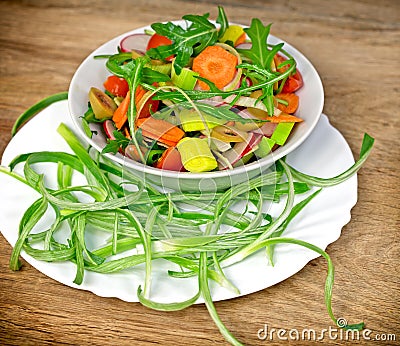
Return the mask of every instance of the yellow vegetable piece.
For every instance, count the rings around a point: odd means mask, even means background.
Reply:
[[[179,117],[182,127],[185,132],[200,131],[205,130],[205,125],[200,116],[197,112],[191,109],[184,109],[179,113]],[[225,123],[225,120],[222,120],[209,115],[202,112],[202,115],[209,129],[211,129],[217,126]]]
[[[244,31],[242,27],[235,25],[230,25],[226,30],[224,34],[219,40],[220,42],[224,42],[231,41],[234,45],[238,39],[243,35]]]
[[[268,115],[269,116],[267,112],[257,108],[249,107],[247,109],[249,112],[251,114],[259,119],[264,120],[268,119]],[[255,103],[260,96],[262,96],[262,90],[258,90],[254,91],[248,96],[255,99]]]
[[[218,166],[217,162],[210,149],[207,143],[207,139],[194,138],[190,137],[185,137],[178,142],[177,146],[176,146],[181,156],[182,163],[186,170],[196,173],[205,172],[213,170]]]
[[[221,125],[214,127],[211,132],[211,137],[218,139],[224,142],[230,143],[233,142],[237,143],[238,142],[245,142],[248,137],[248,133],[244,131],[242,131],[238,129],[233,126]]]

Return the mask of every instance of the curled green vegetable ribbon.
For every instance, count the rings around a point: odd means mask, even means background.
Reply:
[[[177,148],[180,154],[183,165],[189,172],[203,172],[210,171],[214,169],[218,166],[217,162],[210,149],[205,139],[185,137],[177,143]]]
[[[15,122],[11,131],[11,135],[13,136],[17,133],[21,126],[31,119],[35,115],[53,103],[59,101],[64,100],[68,98],[68,92],[62,92],[46,97],[26,110],[26,111],[21,114]]]

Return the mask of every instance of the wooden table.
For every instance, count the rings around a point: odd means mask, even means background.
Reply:
[[[325,91],[325,111],[333,125],[344,135],[356,157],[365,131],[377,139],[371,156],[359,173],[359,201],[352,211],[352,220],[343,230],[341,238],[327,248],[336,266],[333,306],[336,315],[355,322],[364,320],[373,337],[380,333],[396,335],[397,343],[400,338],[399,319],[399,270],[400,188],[399,83],[400,3],[394,0],[326,1],[309,0],[303,1],[221,0],[231,21],[248,25],[251,17],[259,17],[266,23],[273,22],[272,33],[292,44],[308,57],[320,73]],[[144,0],[94,1],[52,1],[2,1],[0,9],[1,33],[0,57],[1,61],[0,102],[0,154],[11,139],[10,132],[13,123],[24,110],[46,96],[67,90],[74,71],[88,54],[101,44],[122,33],[151,22],[178,19],[184,14],[209,12],[214,20],[217,13],[215,1]],[[183,311],[167,313],[150,310],[137,303],[127,303],[116,299],[99,297],[89,292],[69,288],[48,278],[26,263],[19,272],[13,272],[7,267],[12,248],[0,235],[0,344],[26,345],[31,344],[92,344],[99,345],[118,344],[207,345],[224,344],[224,340],[210,318],[204,305],[193,306]],[[332,325],[324,306],[323,293],[326,265],[322,257],[312,261],[296,275],[275,286],[241,298],[217,303],[216,307],[222,319],[237,338],[247,345],[278,344],[280,339],[275,333],[273,340],[259,340],[256,333],[267,324],[271,328],[291,330],[309,328],[320,331]],[[334,340],[326,336],[321,343],[337,344],[339,339]],[[297,342],[306,345],[309,341]]]

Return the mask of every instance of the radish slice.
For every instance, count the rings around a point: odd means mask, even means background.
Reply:
[[[261,140],[263,136],[257,133],[249,132],[249,139],[245,142],[241,142],[234,144],[233,148],[223,153],[222,154],[233,167],[241,159],[247,154],[256,149]],[[220,170],[224,170],[229,168],[227,164],[224,160],[218,160],[218,166]]]
[[[253,85],[253,84],[252,80],[248,77],[246,77],[242,76],[241,78],[240,85],[241,85],[244,78],[245,78],[245,80],[247,87],[249,87]]]
[[[187,171],[186,170],[183,165],[181,160],[181,156],[178,150],[174,147],[171,148],[166,150],[163,155],[161,159],[156,163],[156,168],[173,171],[180,171],[182,172]]]
[[[103,122],[103,128],[106,134],[106,136],[112,140],[115,140],[115,135],[114,137],[113,133],[116,129],[116,127],[114,125],[113,121],[109,120],[107,120]]]
[[[220,152],[225,152],[231,149],[232,148],[230,144],[222,141],[218,139],[215,138],[211,138],[211,149],[216,150]]]
[[[227,103],[221,98],[223,97],[220,96],[216,96],[206,99],[202,99],[198,101],[200,102],[211,105],[217,107]]]
[[[264,124],[260,128],[252,131],[253,133],[262,134],[262,135],[267,137],[271,137],[277,125],[277,123],[274,123],[268,122]]]
[[[120,45],[121,51],[126,52],[130,52],[133,50],[145,54],[147,46],[147,45],[151,37],[150,35],[144,34],[133,34],[127,36],[121,40]]]
[[[237,106],[246,107],[256,108],[265,111],[267,111],[266,107],[263,102],[255,99],[251,97],[244,96],[240,96],[235,102],[236,107]],[[225,102],[230,103],[235,99],[237,95],[231,95],[227,97],[226,96]],[[274,116],[277,116],[281,114],[281,110],[277,109],[279,108],[274,107]]]
[[[260,120],[260,119],[251,114],[247,109],[243,109],[236,113],[239,115],[243,118],[245,119],[249,119]]]
[[[243,43],[235,47],[237,49],[251,49],[252,45],[251,43],[245,42],[247,43]]]

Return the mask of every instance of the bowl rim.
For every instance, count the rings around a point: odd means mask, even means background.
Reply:
[[[279,42],[284,43],[284,49],[300,58],[307,65],[307,70],[311,71],[316,84],[321,95],[315,100],[320,101],[315,105],[317,114],[311,121],[307,121],[308,126],[306,130],[299,139],[288,146],[284,145],[279,148],[265,157],[244,165],[220,171],[203,172],[199,173],[165,170],[142,164],[126,157],[119,153],[115,154],[110,153],[100,154],[105,156],[109,159],[134,170],[145,174],[154,175],[162,178],[170,178],[182,180],[227,178],[249,173],[257,169],[261,171],[265,170],[277,161],[290,153],[300,146],[315,128],[321,116],[324,105],[324,91],[321,79],[317,71],[308,58],[292,45],[276,36],[269,34],[267,42],[275,44]],[[103,49],[114,41],[118,44],[120,40],[128,35],[144,33],[145,29],[151,29],[150,25],[146,25],[121,34],[109,40],[98,47],[89,54],[81,63],[76,70],[70,82],[68,95],[74,95],[73,88],[78,79],[80,70],[95,56],[97,52]],[[72,97],[68,97],[68,107],[71,118],[80,135],[87,143],[101,153],[102,149],[97,143],[87,136],[79,123],[80,116],[73,113],[74,106]],[[186,23],[184,20],[175,20],[171,23],[182,25]],[[238,25],[244,27],[248,26],[231,22],[230,25]],[[296,62],[299,60],[295,57]]]

